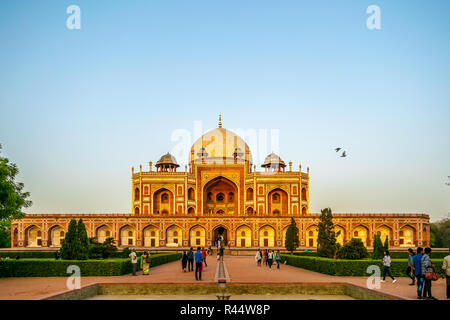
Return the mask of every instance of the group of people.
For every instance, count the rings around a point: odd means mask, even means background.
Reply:
[[[266,249],[263,251],[260,249],[258,249],[255,256],[255,262],[256,260],[258,266],[261,267],[262,263],[264,263],[264,265],[269,267],[270,270],[274,261],[277,263],[277,269],[280,269],[281,259],[281,254],[279,249],[275,253],[271,250]]]
[[[145,250],[141,256],[140,262],[140,266],[143,272],[143,275],[149,275],[149,271],[151,263],[151,256],[150,252],[146,251]],[[130,255],[129,253],[130,260],[131,258],[132,270],[132,275],[134,276],[138,275],[136,273],[137,268],[138,258],[136,253],[134,249],[132,249]]]
[[[424,249],[418,246],[416,254],[412,249],[408,249],[409,254],[408,259],[408,265],[406,271],[406,275],[413,281],[409,284],[413,286],[417,284],[417,299],[435,300],[436,298],[432,296],[431,287],[432,289],[432,281],[438,280],[438,276],[435,271],[435,267],[430,258],[432,250],[428,247]],[[444,258],[442,269],[442,278],[446,278],[446,293],[447,299],[450,299],[450,254]],[[391,259],[389,251],[385,251],[383,259],[383,263],[384,267],[383,272],[383,279],[380,281],[385,283],[386,275],[389,275],[392,279],[393,284],[397,281],[392,275],[390,271]]]
[[[197,247],[197,252],[196,250],[195,254],[192,246],[186,254],[186,251],[183,251],[181,262],[182,266],[182,272],[186,272],[186,266],[188,272],[194,271],[194,260],[195,262],[195,279],[201,281],[201,279],[203,269],[203,265],[207,268],[207,264],[206,260],[207,256],[211,255],[211,248],[206,249],[201,247]]]

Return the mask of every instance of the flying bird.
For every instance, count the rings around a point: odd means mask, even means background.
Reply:
[[[334,149],[337,153],[338,152],[342,149],[339,147]]]
[[[340,157],[346,157],[346,151],[344,151]]]

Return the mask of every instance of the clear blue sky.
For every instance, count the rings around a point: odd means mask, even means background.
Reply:
[[[450,169],[450,1],[356,1],[244,0],[48,1],[9,1],[0,1],[0,140],[4,154],[19,166],[20,176],[35,203],[26,212],[131,212],[131,167],[154,162],[178,143],[170,138],[177,129],[193,130],[194,121],[202,121],[203,130],[216,127],[219,111],[223,116],[223,126],[229,129],[280,130],[279,152],[284,161],[311,168],[311,212],[329,206],[336,212],[427,212],[433,221],[446,217],[450,210],[450,187],[445,185]],[[71,3],[81,7],[81,30],[68,30],[66,9]],[[366,8],[374,3],[381,8],[381,30],[368,30]],[[342,145],[350,156],[340,159],[332,149]],[[253,154],[257,164],[261,156]]]

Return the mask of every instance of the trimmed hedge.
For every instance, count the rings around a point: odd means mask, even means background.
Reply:
[[[368,259],[360,260],[353,260],[333,259],[317,257],[310,257],[291,255],[282,255],[282,261],[286,260],[286,264],[313,271],[330,275],[343,276],[370,276],[366,271],[368,266],[373,265],[379,266],[381,271],[383,270],[383,265],[381,261]],[[407,259],[392,259],[391,264],[391,272],[394,276],[399,277],[406,276],[405,272],[407,267]],[[443,260],[441,259],[436,259],[431,256],[431,261],[435,266],[436,272],[440,273],[442,268]]]
[[[81,270],[81,276],[118,276],[131,273],[132,267],[130,259],[117,259],[95,260],[66,260],[44,259],[10,259],[0,261],[0,277],[62,277],[66,277],[70,275],[67,271],[68,266],[73,265],[79,266]],[[152,267],[181,259],[181,253],[152,254]],[[137,264],[140,265],[140,259]]]
[[[5,257],[9,257],[11,259],[15,259],[17,256],[22,259],[51,259],[55,257],[55,251],[32,251],[14,252],[0,251],[0,257],[5,258]],[[127,258],[129,257],[125,257],[122,251],[118,251],[114,253],[113,253],[110,258]],[[157,252],[153,253],[151,252],[152,256],[162,254],[169,253],[171,252]],[[137,256],[141,256],[143,252],[136,252]]]
[[[407,259],[409,254],[407,251],[390,251],[390,255],[392,259]],[[431,255],[431,259],[442,259],[447,256],[450,255],[450,251],[432,251]],[[309,252],[294,252],[295,257],[296,256],[302,256],[317,257],[317,252],[315,251],[311,251]],[[369,251],[370,256],[372,253],[372,251]],[[287,251],[286,254],[290,254]]]

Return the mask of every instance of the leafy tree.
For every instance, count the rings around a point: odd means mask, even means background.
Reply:
[[[29,192],[23,192],[24,184],[14,180],[19,171],[16,165],[8,162],[10,161],[6,158],[0,156],[0,220],[20,219],[24,216],[24,212],[22,212],[22,208],[30,207],[32,203],[31,201],[26,199],[30,196]],[[0,144],[0,153],[2,148]]]
[[[389,238],[387,234],[385,240],[383,247],[384,252],[385,251],[389,250]]]
[[[373,246],[372,259],[376,260],[381,259],[383,258],[384,254],[384,247],[381,238],[382,237],[378,234],[376,234],[374,238]]]
[[[117,248],[114,244],[114,239],[110,237],[108,238],[102,243],[97,242],[95,237],[89,239],[89,258],[92,259],[99,259],[103,258],[104,259],[108,258],[114,254],[116,251],[117,253]]]
[[[125,247],[122,252],[122,257],[127,258],[129,257],[129,253],[130,255],[132,251],[127,247]]]
[[[450,218],[447,218],[430,224],[430,242],[431,247],[436,248],[449,248],[450,246]]]
[[[318,243],[317,252],[318,256],[323,257],[334,258],[337,248],[336,234],[334,230],[334,225],[332,221],[332,212],[330,208],[326,208],[321,211],[320,221],[318,225]]]
[[[64,239],[62,242],[60,252],[62,259],[67,260],[77,260],[79,256],[79,253],[81,249],[81,245],[80,240],[78,234],[78,228],[76,220],[72,219],[69,224],[69,227]]]
[[[9,220],[3,220],[5,221],[0,221],[0,248],[7,248],[11,247],[11,221]]]
[[[12,219],[21,219],[25,214],[21,209],[29,207],[32,205],[32,201],[28,200],[29,192],[23,192],[24,184],[14,180],[19,171],[16,165],[12,163],[10,163],[8,159],[0,156],[0,247],[10,247],[11,243],[11,239],[10,237],[11,233],[10,228]],[[2,148],[0,143],[0,153]]]
[[[357,238],[352,238],[351,241],[347,242],[344,246],[341,247],[337,254],[337,258],[340,259],[346,259],[355,260],[367,258],[369,256],[368,252],[361,239]]]
[[[292,253],[299,245],[299,231],[295,221],[293,217],[291,217],[291,223],[288,227],[287,232],[286,230],[285,246],[286,250],[291,252]]]
[[[106,238],[103,244],[103,258],[107,258],[111,256],[115,253],[117,252],[117,248],[115,245],[115,243],[114,238],[110,237],[109,237],[107,238]],[[127,257],[128,259],[128,256]]]
[[[78,253],[78,260],[86,260],[88,259],[89,249],[89,241],[84,223],[83,223],[82,219],[79,219],[77,227],[78,238],[80,243],[80,250]]]

